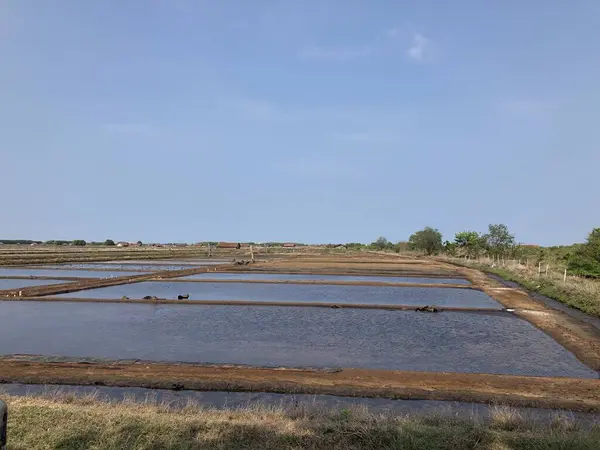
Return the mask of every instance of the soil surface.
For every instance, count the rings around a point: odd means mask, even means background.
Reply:
[[[600,411],[600,380],[475,374],[416,372],[348,369],[338,371],[290,369],[274,369],[228,366],[205,366],[186,364],[162,364],[142,362],[43,362],[31,357],[10,359],[4,357],[0,362],[0,381],[6,383],[98,385],[153,388],[183,390],[256,391],[264,392],[320,394],[398,399],[422,399],[505,404],[527,407],[560,408],[582,411]]]

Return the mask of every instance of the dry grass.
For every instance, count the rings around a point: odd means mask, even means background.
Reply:
[[[449,260],[460,265],[472,267],[501,276],[502,278],[517,282],[527,288],[571,306],[591,315],[600,316],[600,280],[589,279],[568,275],[565,283],[564,279],[564,270],[554,270],[550,268],[546,276],[544,265],[542,275],[538,275],[538,266],[528,266],[517,261],[495,262],[487,259],[471,260],[453,258]]]
[[[55,396],[5,397],[9,405],[9,449],[100,449],[105,450],[128,449],[323,449],[514,449],[597,449],[600,441],[600,427],[582,430],[564,421],[543,425],[527,420],[514,410],[500,409],[493,412],[491,423],[486,425],[476,418],[468,421],[442,417],[394,416],[387,414],[372,414],[365,408],[333,410],[316,409],[310,405],[301,404],[285,408],[259,405],[232,410],[207,409],[191,404],[181,409],[175,409],[149,401],[141,404],[132,401],[116,402],[102,402],[92,397]]]

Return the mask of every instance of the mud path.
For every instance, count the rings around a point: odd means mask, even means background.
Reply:
[[[486,403],[497,403],[525,407],[560,408],[591,412],[600,411],[600,380],[584,379],[474,374],[347,369],[332,371],[327,370],[259,368],[232,366],[206,366],[187,364],[161,364],[145,362],[81,362],[61,361],[43,362],[43,358],[27,357],[7,357],[0,359],[0,381],[6,383],[97,385],[170,389],[273,392],[278,393],[319,394],[398,399],[420,399]]]

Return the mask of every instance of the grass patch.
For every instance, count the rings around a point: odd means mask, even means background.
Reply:
[[[515,264],[504,266],[500,266],[479,261],[469,260],[460,260],[452,259],[451,263],[462,266],[475,268],[484,272],[496,275],[506,280],[515,282],[527,289],[536,292],[594,316],[600,317],[600,281],[570,276],[565,284],[561,274],[553,273],[548,276],[538,276],[537,271],[533,268]]]
[[[415,450],[510,449],[597,449],[600,441],[600,427],[593,427],[583,430],[564,421],[542,425],[526,419],[516,411],[504,408],[492,413],[492,419],[488,425],[478,420],[461,420],[454,418],[382,414],[372,414],[365,408],[348,408],[333,410],[308,408],[303,404],[287,407],[252,406],[229,410],[206,409],[193,404],[181,409],[172,409],[167,406],[153,403],[115,402],[103,402],[90,397],[55,396],[5,397],[9,405],[9,450],[60,449],[64,450],[87,449],[117,450],[126,449],[278,449],[411,449]]]

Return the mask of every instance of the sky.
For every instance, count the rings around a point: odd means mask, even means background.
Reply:
[[[248,241],[291,241],[311,243],[371,242],[381,235],[395,242],[428,225],[439,229],[447,240],[462,230],[485,231],[489,223],[506,223],[519,242],[553,245],[581,242],[600,221],[600,5],[597,0],[549,1],[395,0],[104,0],[0,0],[0,239],[141,240],[145,242]]]

